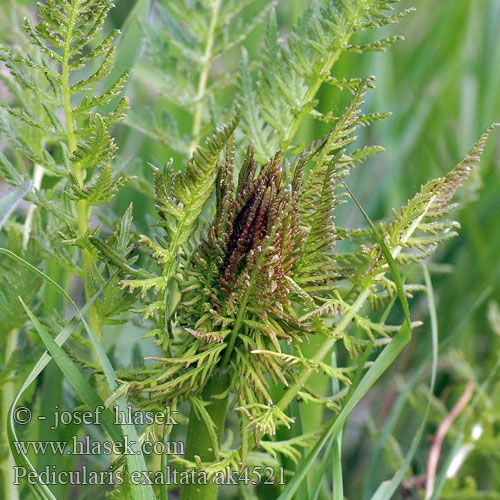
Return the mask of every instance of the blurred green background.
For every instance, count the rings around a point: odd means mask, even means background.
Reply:
[[[500,0],[402,0],[401,7],[415,6],[417,10],[398,24],[383,29],[389,33],[401,33],[406,37],[386,53],[342,56],[334,71],[335,76],[377,76],[377,88],[369,94],[368,111],[392,111],[392,117],[375,125],[360,138],[364,144],[381,144],[387,150],[355,171],[349,179],[349,185],[373,219],[382,218],[411,197],[426,180],[445,174],[462,158],[483,130],[493,121],[500,121]],[[451,393],[461,394],[460,381],[472,377],[480,385],[500,357],[500,342],[495,304],[500,298],[500,140],[496,134],[488,145],[480,167],[460,196],[460,210],[457,217],[462,227],[459,235],[441,248],[433,260],[444,264],[433,275],[433,280],[441,341],[451,339],[441,352],[435,404],[435,419],[430,420],[427,436],[431,436],[450,406]],[[140,178],[136,185],[123,190],[115,207],[117,215],[133,200],[138,231],[153,220],[153,205],[147,185],[151,178],[149,162],[163,163],[173,156],[179,169],[184,157],[159,137],[141,130],[140,126],[167,110],[178,120],[180,136],[191,129],[191,117],[184,118],[165,93],[158,54],[152,58],[151,50],[161,34],[161,18],[149,12],[149,1],[118,0],[109,22],[123,29],[122,45],[118,49],[118,72],[134,63],[135,69],[126,93],[131,98],[131,113],[127,123],[116,130],[120,154],[117,165]],[[373,463],[373,454],[378,431],[383,425],[419,363],[430,351],[430,329],[424,297],[416,297],[412,304],[414,318],[424,321],[411,344],[353,414],[346,432],[343,464],[346,496],[353,499],[362,498],[368,476],[373,473],[373,485],[390,476],[400,463],[417,428],[424,403],[425,389],[416,387],[409,392],[391,436],[383,441],[385,461]],[[480,440],[457,475],[443,491],[443,498],[500,498],[500,440],[494,431],[500,431],[500,402],[498,384],[493,383],[480,402],[476,419],[485,430],[490,425],[491,438]],[[23,14],[33,15],[34,1],[3,1],[0,10],[1,32],[4,39],[12,38],[11,28]],[[280,0],[277,7],[279,24],[284,35],[309,2],[302,0]],[[319,94],[321,110],[341,110],[342,104],[330,88],[323,87]],[[322,124],[304,120],[299,134],[305,142],[319,137],[326,132]],[[423,476],[428,452],[428,441],[423,441],[408,476]],[[361,214],[350,205],[341,207],[337,216],[345,226],[362,224]],[[259,26],[244,43],[251,57],[258,51],[264,28]],[[225,58],[224,71],[237,73],[240,54],[236,49]],[[120,353],[133,352],[136,336],[130,329],[120,344]],[[230,89],[224,96],[229,109],[235,96]],[[445,443],[445,451],[451,446],[458,431],[454,430]]]

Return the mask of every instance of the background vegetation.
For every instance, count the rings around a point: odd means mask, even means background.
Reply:
[[[392,476],[403,463],[431,396],[432,403],[423,438],[398,491],[397,498],[421,498],[425,487],[423,481],[436,434],[471,382],[480,389],[454,419],[444,438],[437,475],[444,482],[439,499],[500,499],[500,378],[497,373],[500,348],[500,142],[497,135],[487,146],[481,165],[459,197],[460,211],[456,217],[462,227],[458,237],[446,242],[428,264],[432,277],[437,323],[432,325],[425,296],[419,296],[411,303],[412,319],[423,321],[409,346],[352,414],[344,431],[342,465],[345,497],[353,499],[370,498],[380,482]],[[384,53],[343,55],[336,68],[336,77],[377,75],[377,86],[367,99],[368,111],[392,110],[393,116],[360,133],[363,144],[382,144],[386,150],[354,172],[350,180],[360,202],[374,220],[386,216],[393,207],[400,207],[426,180],[443,175],[464,156],[481,132],[500,117],[500,0],[419,0],[416,11],[395,27],[384,28],[389,34],[404,33],[406,39]],[[150,13],[150,1],[121,1],[110,13],[108,29],[121,28],[123,33],[117,48],[117,64],[109,81],[131,66],[135,70],[126,91],[131,109],[125,122],[114,129],[122,171],[139,179],[121,190],[112,208],[118,218],[133,201],[136,230],[141,234],[155,218],[151,194],[152,172],[147,163],[163,164],[172,156],[180,166],[196,143],[211,131],[212,122],[221,123],[220,116],[211,116],[196,126],[197,112],[186,116],[172,97],[172,91],[184,85],[198,70],[172,60],[164,49],[169,40],[164,30],[169,21],[161,2],[153,2],[158,9]],[[129,364],[139,366],[143,357],[151,354],[151,341],[142,338],[138,319],[135,324],[114,325],[104,340],[116,370]],[[38,380],[33,402],[40,412],[72,401],[72,393],[52,362]],[[33,1],[9,0],[0,5],[0,39],[15,40],[22,15],[34,16]],[[269,2],[256,2],[242,14],[240,28],[256,21],[255,28],[244,42],[250,61],[257,51],[264,29],[257,16]],[[309,2],[302,0],[280,0],[277,5],[279,30],[285,35]],[[16,387],[42,350],[40,343],[34,352],[35,333],[21,338]],[[238,70],[242,51],[232,48],[208,70],[208,77],[224,71],[229,81]],[[437,380],[432,396],[429,392],[431,329],[439,329],[440,348]],[[328,132],[318,121],[303,120],[298,135],[305,143]],[[340,111],[344,104],[328,86],[319,91],[320,109]],[[352,203],[340,207],[338,216],[346,226],[363,225],[362,216]],[[66,428],[58,438],[41,423],[30,427],[31,438],[66,439],[74,430]],[[34,457],[38,469],[49,463],[70,471],[75,465],[68,457]],[[316,410],[303,411],[303,432],[316,428],[322,417]],[[233,88],[212,88],[214,98],[230,103],[234,97]],[[41,308],[63,307],[62,299],[48,295]],[[57,498],[70,498],[67,487],[52,488]],[[246,493],[223,489],[224,498],[239,498]],[[176,83],[167,79],[173,64],[179,64]],[[439,475],[451,458],[456,457],[446,479]],[[327,498],[331,479],[326,480],[319,498]],[[256,498],[276,498],[275,492],[259,491]],[[58,268],[49,264],[48,275],[58,280]],[[332,463],[327,462],[326,478],[333,478]],[[75,489],[71,498],[82,498],[83,493]],[[329,382],[318,375],[318,387]],[[0,137],[0,148],[6,148],[6,140]],[[456,458],[462,452],[465,461],[459,463]],[[11,356],[7,347],[5,361]],[[403,0],[403,8],[412,5]],[[0,193],[8,187],[0,184]]]

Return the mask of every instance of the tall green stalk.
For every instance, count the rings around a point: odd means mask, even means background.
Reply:
[[[73,112],[71,101],[71,95],[69,79],[69,62],[72,34],[76,20],[74,18],[75,9],[73,9],[68,25],[68,33],[63,51],[63,57],[61,65],[62,69],[62,81],[64,109],[69,152],[72,156],[77,149],[77,142]],[[89,212],[86,199],[78,201],[76,205],[78,222],[77,223],[80,236],[84,235],[88,230],[88,224]],[[93,306],[89,312],[89,323],[95,334],[99,342],[102,342],[102,332],[100,319],[96,308]],[[90,252],[86,249],[82,249],[81,255],[84,276],[89,276],[91,272],[93,263],[93,258]],[[78,162],[73,162],[72,165],[73,172],[78,181],[80,188],[84,186],[83,172]],[[92,292],[87,282],[84,283],[86,299],[91,300]]]
[[[76,20],[74,15],[77,9],[73,9],[68,24],[68,33],[63,51],[61,64],[62,78],[63,101],[68,147],[70,157],[74,155],[78,147],[77,138],[75,131],[75,120],[71,100],[71,94],[69,78],[70,72],[70,56],[71,42]],[[81,250],[81,256],[84,280],[85,297],[87,301],[91,299],[93,292],[90,283],[90,278],[92,271],[94,260],[92,255],[86,247]],[[89,212],[89,208],[86,199],[82,199],[76,202],[77,216],[77,225],[79,236],[83,236],[88,232]],[[89,311],[88,316],[88,321],[99,343],[102,343],[102,326],[98,311],[94,305]],[[72,162],[72,170],[78,182],[80,188],[83,188],[85,182],[84,173],[78,161]],[[97,376],[98,391],[104,399],[108,393],[108,388],[104,377]],[[100,365],[98,356],[94,349],[92,349],[92,357],[98,367]]]
[[[192,155],[200,141],[201,130],[204,108],[204,103],[213,54],[213,50],[215,38],[215,30],[217,26],[218,18],[222,0],[213,0],[210,6],[211,12],[210,21],[202,64],[202,68],[198,84],[196,98],[196,108],[194,117],[188,156]]]
[[[202,71],[199,79],[196,99],[197,103],[194,117],[189,150],[190,157],[199,144],[207,83],[210,71],[217,22],[222,0],[214,0],[210,5],[211,13],[210,22],[203,59]],[[206,423],[201,420],[192,406],[191,408],[186,439],[186,459],[194,459],[196,454],[204,461],[211,461],[216,460]],[[208,382],[203,392],[203,401],[211,401],[207,410],[217,428],[217,438],[220,444],[227,409],[228,395],[219,399],[212,399],[213,395],[222,394],[227,388],[227,383],[224,378],[217,377]],[[181,488],[181,500],[188,500],[195,498],[202,500],[216,500],[218,487],[215,483],[211,482],[207,485],[188,484]]]
[[[207,411],[213,423],[216,427],[216,438],[220,444],[227,411],[229,392],[228,388],[229,382],[226,371],[219,371],[209,380],[202,393],[203,401],[208,402]],[[197,455],[203,462],[213,462],[219,460],[213,445],[207,423],[201,419],[192,404],[189,419],[186,442],[186,460],[194,460]],[[198,485],[194,482],[181,487],[181,500],[217,500],[218,485],[211,479],[207,484]]]

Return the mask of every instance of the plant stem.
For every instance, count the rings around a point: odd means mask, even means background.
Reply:
[[[295,135],[297,131],[303,116],[303,113],[299,113],[296,117],[294,117],[289,125],[288,132],[286,133],[284,141],[287,142],[291,141]],[[320,77],[309,89],[301,104],[300,108],[302,108],[313,99],[324,81]],[[340,48],[330,55],[322,69],[321,74],[329,73],[334,64],[336,63],[342,52]],[[347,39],[348,40],[350,33]]]
[[[337,341],[348,326],[356,314],[364,304],[368,297],[370,292],[369,286],[366,286],[359,295],[346,314],[342,318],[331,334],[329,338],[325,340],[311,360],[312,364],[317,364],[322,361]],[[304,369],[296,380],[289,388],[277,405],[280,409],[284,410],[298,393],[307,381],[312,373],[310,369]]]
[[[196,99],[196,108],[194,117],[189,150],[190,157],[199,143],[202,123],[205,95],[211,64],[214,41],[214,35],[217,24],[219,12],[221,4],[221,0],[213,0],[211,4],[211,16],[204,54],[202,61],[202,69],[198,85]]]
[[[77,141],[74,126],[74,120],[73,111],[71,103],[71,93],[69,81],[69,70],[70,44],[75,22],[75,15],[76,9],[72,9],[70,17],[68,21],[68,32],[65,45],[63,50],[62,71],[62,76],[63,98],[68,144],[70,155],[74,154],[77,148]],[[78,230],[80,235],[84,235],[88,229],[88,207],[85,200],[79,200],[77,204]],[[89,323],[100,343],[102,338],[100,319],[96,310],[93,306],[89,312]],[[93,258],[88,250],[82,249],[82,260],[84,276],[88,276],[91,271],[93,263]],[[82,188],[84,184],[83,172],[78,162],[72,162],[72,170]],[[88,301],[92,295],[92,291],[86,282],[85,284],[86,297]]]
[[[13,484],[15,480],[14,470],[15,462],[10,452],[7,431],[8,425],[7,425],[10,406],[14,400],[15,396],[15,384],[14,380],[9,380],[4,385],[2,389],[1,405],[2,439],[4,444],[6,456],[2,464],[3,489],[4,493],[3,498],[11,500],[19,500],[19,495],[18,488]],[[8,363],[17,346],[19,330],[14,329],[7,333],[5,359],[5,365]]]
[[[244,318],[244,314],[246,309],[250,287],[248,287],[242,300],[240,305],[234,327],[231,333],[228,345],[225,350],[224,356],[221,365],[222,369],[226,368],[230,360],[230,357],[234,348],[235,343]]]
[[[162,440],[165,445],[167,445],[168,439],[173,427],[173,424],[165,424],[163,430],[163,435]],[[164,452],[161,456],[160,470],[165,471],[168,464],[168,455]],[[168,500],[168,485],[162,485],[160,495],[161,495],[160,500]],[[170,407],[171,411],[175,411],[177,407],[177,403],[173,403]]]
[[[217,430],[216,432],[218,443],[220,444],[223,429],[227,410],[229,393],[227,390],[229,382],[227,375],[225,371],[218,371],[212,377],[205,386],[202,395],[203,400],[212,403],[207,406],[207,411]],[[200,419],[192,405],[190,414],[186,440],[186,454],[185,459],[194,461],[195,457],[199,457],[202,462],[212,462],[220,460],[213,448],[213,446],[208,429],[207,423]],[[191,482],[181,487],[181,500],[217,500],[217,494],[218,486],[214,481],[210,480],[207,484],[196,484],[196,482]],[[226,395],[222,397],[217,397],[225,393],[223,392],[227,391]]]
[[[71,14],[68,20],[67,30],[65,44],[63,48],[63,58],[61,64],[63,96],[63,103],[65,116],[68,145],[70,156],[74,154],[77,149],[77,139],[75,131],[75,125],[71,100],[71,92],[69,80],[70,70],[69,65],[71,44],[72,36],[76,21],[76,12],[80,0],[74,0],[77,5],[71,10]],[[81,253],[84,279],[85,296],[89,301],[93,294],[90,277],[93,265],[93,256],[87,249],[83,249]],[[79,235],[82,236],[86,234],[88,230],[88,223],[89,217],[88,208],[86,200],[81,200],[76,203],[77,213],[77,222]],[[93,307],[88,312],[89,324],[99,342],[102,343],[102,327],[97,308]],[[71,161],[72,170],[81,188],[84,184],[84,173],[78,161]],[[100,384],[98,380],[99,391],[104,398],[107,394],[107,385],[103,379]],[[93,352],[93,357],[97,362],[97,357],[95,352]]]
[[[338,60],[343,51],[343,46],[347,44],[353,32],[348,30],[342,39],[337,49],[330,55],[321,69],[320,74],[321,76],[317,79],[315,83],[311,85],[304,98],[298,107],[300,110],[304,109],[306,105],[314,99],[324,81],[324,75],[330,74],[334,65]],[[301,111],[297,115],[293,117],[288,127],[288,131],[285,135],[284,140],[285,144],[290,142],[294,137],[305,114]]]
[[[382,277],[386,271],[383,271],[376,276],[363,288],[358,296],[347,312],[342,318],[329,337],[325,340],[311,360],[314,365],[321,362],[332,348],[347,328],[357,312],[362,308],[369,296],[371,283]],[[287,390],[276,406],[284,411],[297,395],[314,371],[305,367],[295,381]],[[426,207],[405,232],[401,238],[401,243],[395,246],[391,253],[394,260],[397,257],[405,244],[416,230],[435,200],[435,195],[429,201]],[[254,433],[249,437],[246,449],[251,450],[256,443]],[[240,453],[242,448],[240,447]]]

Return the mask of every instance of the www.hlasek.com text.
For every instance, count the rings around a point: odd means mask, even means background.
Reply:
[[[73,436],[70,442],[62,441],[14,441],[13,444],[18,454],[26,455],[31,452],[36,455],[46,455],[47,453],[55,455],[138,455],[142,454],[149,455],[185,455],[185,444],[181,441],[156,441],[146,440],[137,445],[136,441],[130,440],[128,436],[124,436],[122,441],[111,442],[106,440],[102,441],[94,441],[88,435],[81,438]]]

